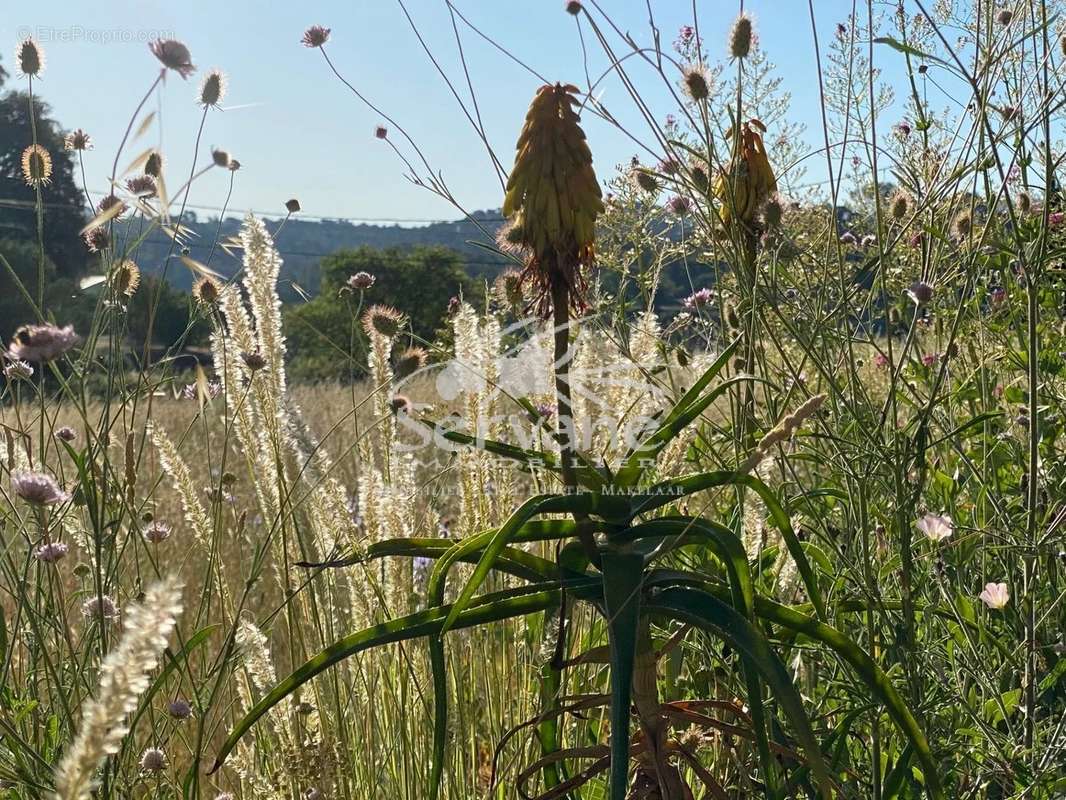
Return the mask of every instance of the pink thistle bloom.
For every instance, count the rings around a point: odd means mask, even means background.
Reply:
[[[1007,583],[1002,583],[988,582],[979,596],[979,597],[989,609],[996,610],[1004,608],[1010,599],[1010,595]]]
[[[886,355],[881,353],[877,353],[873,359],[873,363],[879,368],[885,368],[889,365],[889,361]]]
[[[922,364],[926,367],[932,367],[937,363],[938,359],[938,354],[927,354],[922,357]]]
[[[1062,212],[1053,212],[1049,214],[1049,224],[1053,226],[1057,226],[1061,224],[1066,217],[1066,213]]]
[[[13,493],[30,504],[40,506],[60,504],[69,500],[70,495],[62,490],[56,481],[49,474],[33,472],[23,472],[13,474],[11,480]]]

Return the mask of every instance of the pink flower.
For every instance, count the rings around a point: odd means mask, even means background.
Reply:
[[[1056,226],[1062,223],[1066,218],[1066,214],[1063,212],[1053,212],[1049,214],[1049,225]]]
[[[988,582],[979,596],[979,597],[989,609],[996,610],[1004,608],[1009,601],[1010,595],[1008,587],[1006,583],[1002,583]]]
[[[931,367],[937,363],[938,359],[938,354],[927,354],[922,357],[922,364],[926,367]]]
[[[939,515],[928,513],[916,522],[916,527],[932,541],[938,542],[949,538],[953,532],[953,522],[951,517],[947,515]]]
[[[877,353],[873,359],[873,363],[879,368],[885,368],[888,366],[889,362],[888,358],[882,353]]]

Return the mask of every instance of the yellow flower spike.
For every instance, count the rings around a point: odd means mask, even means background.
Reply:
[[[715,183],[714,194],[722,205],[720,215],[724,226],[729,229],[736,221],[748,227],[754,220],[759,209],[771,195],[777,191],[777,181],[769,162],[761,134],[765,132],[765,127],[758,119],[752,119],[742,125],[734,142],[734,154],[726,168],[720,173]],[[726,136],[732,135],[732,129]]]
[[[521,275],[535,286],[540,313],[547,314],[552,286],[564,283],[575,306],[582,306],[585,282],[581,271],[594,261],[595,218],[604,209],[601,190],[592,167],[592,156],[576,112],[578,88],[570,85],[542,85],[531,104],[517,144],[515,163],[507,184],[502,214],[510,220],[516,244],[525,252],[526,267]]]

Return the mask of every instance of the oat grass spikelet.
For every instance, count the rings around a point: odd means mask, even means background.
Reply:
[[[532,102],[518,142],[515,163],[507,184],[502,216],[512,219],[521,233],[521,245],[529,252],[523,276],[535,288],[540,313],[546,316],[554,289],[565,287],[571,303],[580,308],[584,306],[585,279],[581,273],[595,261],[595,219],[604,209],[601,190],[592,165],[592,157],[575,108],[579,103],[575,86],[558,84],[541,86]]]
[[[50,183],[53,170],[52,160],[49,153],[40,144],[33,144],[24,149],[21,158],[21,166],[23,178],[28,186],[38,188]]]

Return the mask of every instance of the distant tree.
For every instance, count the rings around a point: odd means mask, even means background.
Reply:
[[[58,278],[55,266],[49,258],[45,259],[45,307],[49,316],[61,324],[75,324],[76,328],[87,320],[83,308],[90,306],[78,292],[75,281],[70,278]],[[6,267],[0,266],[0,339],[5,344],[20,324],[38,322],[32,306]],[[0,238],[0,254],[36,303],[35,295],[38,263],[36,243],[20,239]]]
[[[366,247],[339,251],[321,260],[319,294],[312,301],[287,308],[286,327],[294,377],[305,379],[347,379],[360,376],[365,360],[360,322],[356,317],[361,299],[362,308],[379,303],[391,305],[409,316],[411,331],[417,339],[433,340],[444,323],[450,298],[460,295],[476,303],[483,297],[483,288],[466,274],[462,257],[454,251],[444,247],[420,246],[411,249],[391,248],[382,250]],[[347,291],[348,278],[361,270],[374,276],[375,284],[361,296]]]
[[[194,317],[192,313],[191,296],[164,283],[158,293],[158,304],[153,325],[153,346],[170,347],[176,344],[195,345],[205,343],[209,324],[200,316]],[[143,345],[146,337],[150,307],[156,297],[159,280],[158,276],[144,276],[138,290],[128,305],[128,337],[134,345]]]

